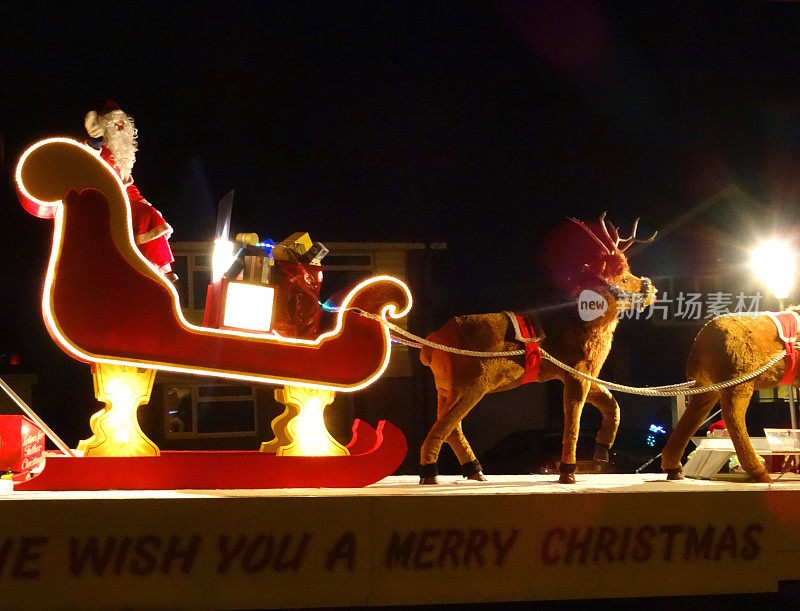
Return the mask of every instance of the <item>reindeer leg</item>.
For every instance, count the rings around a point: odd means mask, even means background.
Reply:
[[[455,428],[445,440],[455,453],[462,469],[462,475],[466,478],[477,481],[485,481],[486,479],[483,474],[481,465],[474,453],[462,430],[462,423],[459,421]]]
[[[441,441],[437,443],[436,439],[432,437],[433,426],[420,448],[420,485],[431,485],[438,484],[438,457],[441,447]],[[449,389],[437,387],[437,419],[434,426],[438,423],[440,418],[448,412],[454,402],[451,398],[451,393]]]
[[[434,484],[438,483],[436,476],[436,465],[443,442],[448,439],[467,414],[478,402],[484,396],[485,392],[478,388],[471,387],[452,400],[450,396],[445,394],[440,394],[437,411],[438,415],[437,419],[427,436],[421,447],[420,484]]]
[[[617,402],[609,391],[605,387],[592,383],[586,401],[598,408],[602,415],[602,422],[601,427],[596,436],[596,446],[594,455],[594,459],[607,462],[609,459],[608,449],[613,445],[620,421],[620,410]]]
[[[684,478],[682,473],[681,458],[692,436],[707,417],[711,409],[719,399],[719,392],[711,392],[690,396],[684,413],[676,425],[663,449],[661,458],[662,470],[668,474],[667,480],[679,480]]]
[[[721,391],[721,401],[722,415],[727,427],[728,432],[742,466],[755,482],[769,483],[771,479],[766,469],[760,462],[750,440],[746,430],[745,415],[754,388],[752,384],[745,383]]]
[[[579,431],[581,413],[590,387],[589,383],[568,376],[564,382],[563,410],[564,414],[564,429],[562,443],[562,453],[559,483],[575,483],[576,455],[576,449]]]

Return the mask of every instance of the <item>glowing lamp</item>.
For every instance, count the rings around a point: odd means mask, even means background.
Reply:
[[[225,305],[222,326],[266,332],[270,330],[274,297],[274,289],[268,286],[233,281],[228,283],[225,298]]]
[[[139,406],[149,401],[156,370],[151,369],[102,363],[96,363],[93,368],[95,396],[106,405],[91,417],[90,422],[92,437],[80,441],[77,449],[85,456],[116,457],[125,456],[159,456],[160,450],[142,431],[138,422],[137,411]]]
[[[348,450],[331,436],[326,427],[324,420],[324,409],[333,402],[335,395],[334,391],[286,385],[283,389],[276,389],[274,398],[286,406],[285,411],[273,420],[272,427],[275,437],[272,441],[262,443],[260,451],[266,453],[274,453],[279,456],[345,456],[349,454]]]
[[[777,239],[773,239],[761,243],[752,251],[750,263],[751,267],[770,289],[774,293],[776,298],[780,300],[788,298],[795,281],[797,255],[786,242]]]
[[[214,243],[214,247],[212,257],[212,282],[216,282],[220,280],[225,272],[228,270],[235,259],[235,255],[233,251],[233,244],[229,241],[223,238],[217,238]]]

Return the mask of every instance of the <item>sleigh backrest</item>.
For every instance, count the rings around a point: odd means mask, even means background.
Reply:
[[[68,192],[91,188],[103,193],[107,201],[111,236],[120,254],[136,271],[166,287],[168,283],[149,261],[143,257],[134,242],[129,204],[124,186],[116,173],[98,157],[94,150],[73,140],[64,138],[51,138],[40,142],[28,149],[20,160],[17,167],[16,184],[20,202],[27,211],[40,218],[52,218],[63,212],[63,200]]]

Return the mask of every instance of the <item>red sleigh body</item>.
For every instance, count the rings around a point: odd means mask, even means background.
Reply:
[[[53,139],[29,150],[20,162],[17,173],[20,198],[26,209],[39,217],[55,217],[53,248],[43,293],[43,314],[50,334],[63,349],[76,358],[89,362],[111,362],[235,379],[326,388],[339,391],[354,391],[367,385],[379,377],[387,365],[390,352],[389,332],[380,322],[360,316],[349,307],[396,318],[407,313],[412,301],[407,287],[397,279],[379,275],[360,284],[348,294],[336,316],[334,328],[313,340],[292,340],[268,334],[211,329],[190,324],[181,313],[177,292],[139,253],[133,243],[126,197],[117,177],[89,149],[73,141]]]

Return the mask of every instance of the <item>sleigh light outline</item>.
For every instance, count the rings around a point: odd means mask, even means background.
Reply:
[[[335,314],[335,327],[313,339],[297,339],[262,333],[203,327],[190,323],[183,315],[177,290],[139,252],[134,243],[129,202],[122,181],[89,147],[68,138],[48,138],[28,147],[19,160],[15,176],[20,202],[27,211],[38,218],[54,218],[53,241],[42,294],[42,312],[48,332],[64,351],[80,361],[136,366],[168,371],[271,384],[288,384],[335,391],[352,392],[369,386],[385,372],[391,354],[390,331],[380,322],[362,317],[351,309],[358,308],[379,315],[386,320],[404,317],[412,306],[412,296],[406,284],[393,276],[381,275],[364,280],[349,291]],[[234,346],[245,347],[252,356],[258,349],[261,360],[252,367],[233,367],[222,358],[210,366],[198,364],[196,356],[185,356],[182,363],[173,358],[145,358],[122,346],[115,351],[108,346],[108,340],[98,340],[103,351],[86,347],[86,328],[81,337],[63,327],[80,320],[83,312],[70,311],[71,305],[58,298],[61,280],[69,206],[76,202],[89,203],[93,197],[100,208],[104,199],[107,211],[110,235],[98,239],[108,239],[118,252],[120,259],[144,278],[129,281],[141,289],[153,292],[156,284],[168,297],[174,326],[170,330],[186,341],[188,346],[219,347],[230,357]],[[300,366],[298,375],[277,374],[274,364],[288,354]],[[323,359],[344,358],[347,363],[338,365],[337,377],[326,373]],[[70,245],[71,250],[92,248]],[[355,369],[344,375],[347,364]],[[171,323],[159,319],[167,328]],[[76,277],[75,270],[66,271]],[[351,344],[359,349],[348,350]]]

